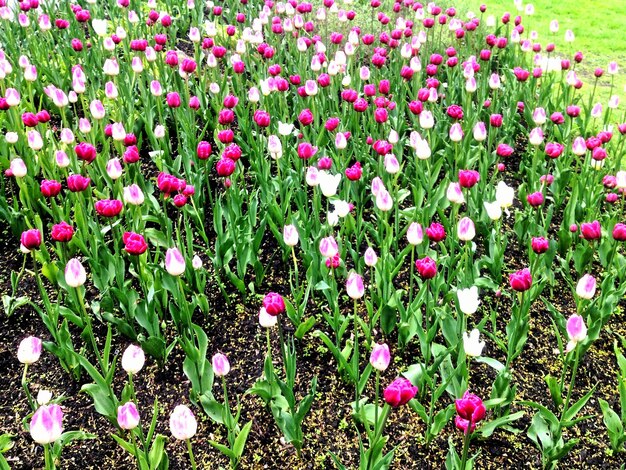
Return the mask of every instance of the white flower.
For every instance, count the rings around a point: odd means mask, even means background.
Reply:
[[[479,303],[479,295],[477,286],[473,286],[465,289],[460,289],[457,291],[457,295],[459,302],[459,307],[462,312],[467,315],[473,314],[477,311]]]
[[[485,341],[480,341],[480,333],[478,329],[473,329],[469,335],[465,332],[463,332],[463,345],[466,356],[473,357],[478,357],[480,356],[485,345]]]
[[[495,221],[500,219],[502,215],[502,209],[500,205],[497,201],[491,202],[485,202],[483,203],[486,210],[488,216],[491,220]]]
[[[508,186],[504,181],[500,181],[496,188],[496,200],[499,204],[501,208],[507,208],[512,206],[514,198],[515,193],[514,188]]]

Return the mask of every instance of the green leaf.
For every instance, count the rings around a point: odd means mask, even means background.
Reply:
[[[239,433],[236,438],[233,447],[233,453],[238,461],[243,454],[245,446],[252,424],[252,420],[247,423]]]
[[[581,398],[574,404],[569,407],[566,411],[563,417],[562,421],[565,426],[569,426],[569,422],[573,420],[573,419],[584,406],[594,393],[596,386],[595,386],[590,390]]]
[[[208,442],[216,449],[226,456],[230,459],[234,459],[236,458],[234,453],[227,447],[214,441],[209,440]]]
[[[316,322],[316,321],[314,317],[310,317],[304,322],[299,325],[294,334],[295,338],[302,339],[306,333],[312,329]]]
[[[506,425],[510,423],[523,417],[524,413],[523,411],[518,411],[518,412],[508,415],[503,416],[484,424],[480,428],[480,433],[483,438],[487,438],[498,428]]]

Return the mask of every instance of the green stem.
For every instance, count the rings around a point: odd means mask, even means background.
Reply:
[[[27,377],[28,364],[25,364],[21,382],[21,384],[25,392],[29,405],[30,408],[34,411],[36,411],[36,407],[34,403],[33,399],[28,386]]]
[[[139,452],[135,436],[133,430],[130,430],[129,432],[132,443],[136,459],[137,467],[140,470],[141,470]]]
[[[186,442],[191,464],[192,470],[196,470],[196,465],[194,456],[190,439],[187,439]]]
[[[580,348],[576,346],[575,352],[574,367],[573,365],[571,378],[567,394],[560,422],[561,424],[563,421],[563,419],[568,410],[572,391],[574,387],[580,358]]]
[[[357,309],[357,301],[355,298],[353,303],[354,309],[353,323],[354,331],[354,349],[353,354],[356,359],[355,366],[356,364],[355,371],[355,411],[358,416],[359,412],[359,343],[358,332]]]
[[[45,444],[44,447],[45,465],[45,469],[48,470],[54,470],[55,468],[54,462],[50,451],[50,444]]]
[[[467,429],[464,436],[464,444],[461,463],[460,470],[465,470],[468,455],[469,447],[470,442],[472,433],[471,430],[472,423],[470,418]]]

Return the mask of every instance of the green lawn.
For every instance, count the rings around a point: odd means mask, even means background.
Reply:
[[[615,87],[612,94],[617,94],[621,101],[618,109],[623,111],[626,107],[626,40],[624,36],[623,29],[626,24],[626,0],[538,0],[531,2],[536,12],[531,16],[526,16],[523,11],[519,13],[512,0],[485,1],[475,0],[461,0],[459,8],[473,11],[479,16],[479,5],[484,2],[487,6],[486,16],[493,14],[499,20],[503,13],[507,11],[513,16],[523,14],[523,24],[527,30],[536,30],[539,35],[539,41],[543,44],[554,41],[558,51],[571,56],[573,52],[580,50],[584,55],[581,77],[585,83],[585,89],[591,91],[594,79],[593,72],[598,66],[606,70],[609,61],[616,61],[621,68],[615,78]],[[611,76],[606,73],[598,83],[603,87],[597,96],[606,107],[609,95]],[[575,39],[574,43],[566,43],[563,38],[567,29],[574,31]],[[552,20],[559,21],[559,30],[555,35],[550,32],[549,25]]]

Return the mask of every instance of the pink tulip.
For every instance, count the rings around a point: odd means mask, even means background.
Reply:
[[[527,267],[523,269],[509,275],[509,280],[511,288],[519,292],[523,292],[531,288],[532,282],[532,276],[530,271]]]
[[[414,398],[418,391],[417,387],[413,386],[409,380],[405,378],[396,378],[384,391],[384,397],[386,402],[393,407],[398,407],[407,403]]]
[[[42,341],[38,337],[30,336],[23,339],[20,343],[18,347],[17,356],[19,361],[24,364],[29,365],[34,363],[38,361],[40,357],[42,350]]]
[[[168,273],[173,276],[178,276],[182,275],[185,271],[186,267],[186,263],[184,258],[182,254],[178,248],[169,248],[166,253],[165,262],[165,267]]]
[[[462,398],[456,400],[455,405],[457,412],[457,416],[455,422],[457,428],[461,430],[466,434],[474,431],[476,424],[483,420],[486,414],[486,409],[481,399],[476,395],[466,391]]]
[[[576,294],[580,297],[584,299],[590,299],[594,297],[596,290],[596,280],[593,276],[589,274],[585,274],[579,281],[576,288]]]
[[[119,427],[125,430],[131,430],[137,427],[140,421],[140,417],[135,403],[131,402],[127,402],[127,403],[118,407],[117,414],[117,420]]]
[[[266,294],[263,300],[263,306],[268,314],[273,316],[277,316],[285,311],[285,303],[283,298],[279,293],[271,292]]]
[[[358,274],[354,272],[351,272],[348,277],[346,283],[346,291],[349,297],[355,300],[359,299],[364,296],[364,291],[363,278]]]
[[[61,437],[63,430],[62,420],[63,418],[63,412],[60,406],[55,403],[50,405],[42,405],[36,410],[30,421],[30,433],[33,440],[39,444],[45,445],[54,442]]]
[[[82,286],[86,281],[87,275],[85,269],[80,261],[76,258],[71,258],[68,262],[65,268],[65,280],[68,286],[75,288]]]
[[[170,416],[170,431],[175,438],[181,440],[187,440],[194,436],[197,430],[197,421],[192,411],[186,405],[177,405]]]
[[[228,360],[226,356],[220,353],[216,353],[212,359],[212,364],[213,370],[215,375],[219,377],[224,376],[228,374],[230,370],[230,365]]]
[[[566,329],[569,340],[566,350],[568,352],[574,349],[577,344],[583,341],[587,338],[587,328],[584,321],[583,317],[576,314],[574,314],[569,317],[566,325]]]
[[[457,235],[459,240],[466,241],[471,241],[476,235],[474,222],[468,217],[463,217],[458,224],[457,231]]]
[[[372,366],[375,369],[382,372],[386,370],[388,367],[391,359],[388,345],[383,343],[384,344],[376,344],[373,348],[370,358],[370,362]]]
[[[139,372],[143,367],[145,362],[145,355],[141,347],[136,345],[131,344],[127,347],[122,356],[121,363],[122,367],[127,373],[131,374],[135,374]]]

